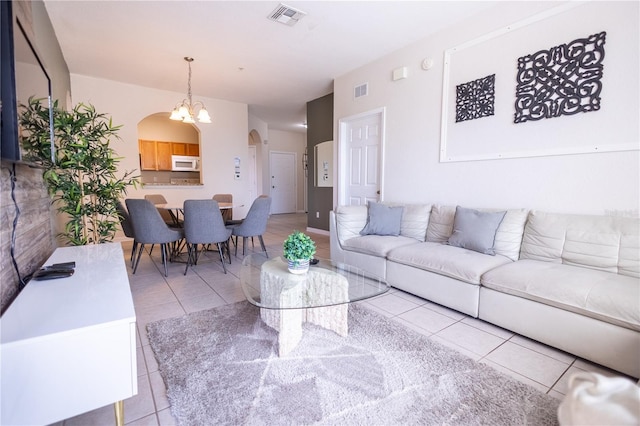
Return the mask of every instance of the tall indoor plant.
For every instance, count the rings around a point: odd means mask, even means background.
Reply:
[[[128,186],[137,186],[138,180],[133,171],[126,171],[118,177],[118,164],[121,159],[110,146],[110,140],[118,137],[117,132],[122,127],[113,125],[111,118],[97,112],[94,106],[80,103],[70,111],[59,109],[57,100],[53,106],[53,127],[55,146],[54,162],[46,158],[41,159],[45,168],[44,179],[58,211],[66,215],[65,229],[59,235],[71,245],[95,244],[112,241],[119,223],[119,218],[116,207],[118,201],[126,192]],[[36,154],[49,151],[41,145],[47,142],[43,134],[48,134],[48,109],[43,107],[40,99],[29,99],[28,105],[23,105],[20,115],[20,122],[25,145]]]

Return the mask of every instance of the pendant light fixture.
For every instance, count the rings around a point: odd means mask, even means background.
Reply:
[[[194,102],[192,101],[191,80],[191,63],[195,60],[190,57],[184,57],[184,59],[188,64],[189,73],[188,76],[188,87],[187,98],[175,105],[170,117],[171,120],[178,120],[187,123],[195,123],[194,115],[197,108],[200,108],[197,117],[198,121],[202,123],[211,123],[211,119],[205,107],[204,103],[200,101]]]

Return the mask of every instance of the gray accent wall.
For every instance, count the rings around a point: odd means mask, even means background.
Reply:
[[[314,147],[320,143],[327,141],[335,140],[333,133],[333,101],[334,97],[332,93],[307,103],[307,141],[308,163],[308,227],[323,230],[329,231],[329,213],[333,207],[333,193],[334,187],[316,187],[314,177],[316,172],[315,168]],[[318,218],[315,216],[318,212]]]

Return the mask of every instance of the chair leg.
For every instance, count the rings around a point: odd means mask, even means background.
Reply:
[[[166,243],[163,243],[159,246],[161,246],[161,255],[162,261],[164,268],[165,273],[165,277],[168,277],[167,260],[167,247]]]
[[[248,241],[248,237],[243,237],[243,253],[242,251],[243,257],[246,255],[246,248]]]
[[[136,253],[138,248],[138,242],[134,240],[131,254],[130,259],[131,267],[133,267]]]
[[[186,244],[187,250],[187,255],[188,255],[184,273],[183,275],[187,275],[187,271],[192,259],[192,256],[193,244]]]
[[[144,244],[140,244],[140,246],[137,257],[133,266],[133,272],[131,273],[135,274],[140,260],[140,258],[144,250]]]
[[[227,273],[224,258],[224,249],[223,251],[224,246],[222,245],[225,243],[217,243],[218,248],[220,256],[221,261],[225,275]]]
[[[156,244],[152,244],[150,249],[149,252],[149,256],[151,256],[153,251],[153,249],[155,245]]]
[[[230,265],[231,263],[231,257],[229,241],[227,240],[225,243],[226,248],[228,256],[229,262]]]
[[[258,237],[261,245],[262,251],[264,251],[266,257],[268,258],[268,254],[266,249],[262,235],[259,235]]]

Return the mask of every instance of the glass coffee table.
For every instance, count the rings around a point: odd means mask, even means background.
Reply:
[[[264,323],[278,332],[278,346],[279,356],[284,356],[297,346],[302,336],[302,323],[311,323],[333,331],[342,336],[348,335],[348,304],[380,295],[388,291],[390,287],[382,278],[372,277],[354,266],[322,259],[315,265],[311,265],[307,273],[299,275],[288,272],[286,259],[279,255],[266,258],[262,252],[245,257],[242,263],[240,274],[241,286],[248,301],[261,309],[261,317]]]

